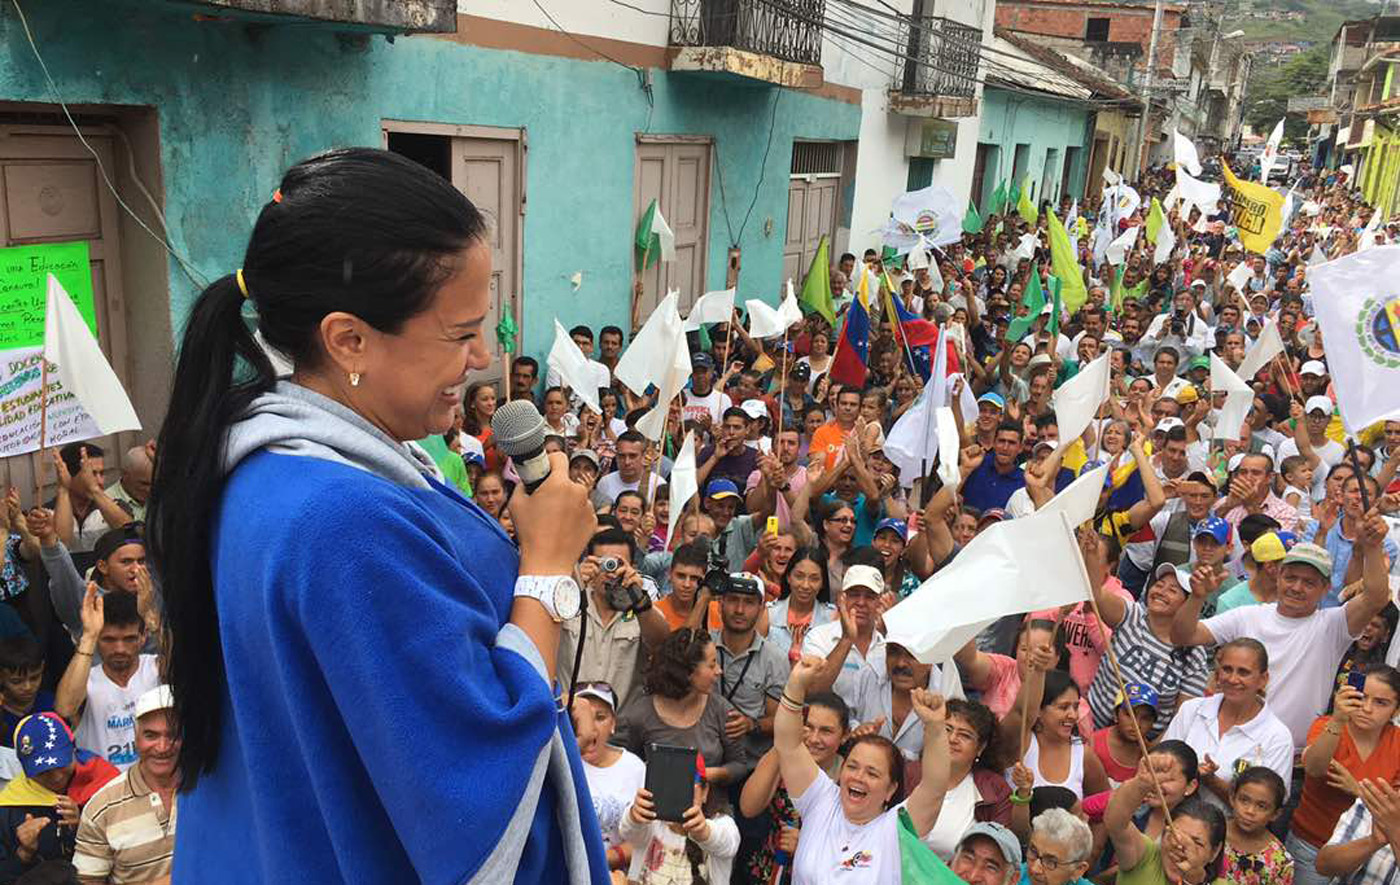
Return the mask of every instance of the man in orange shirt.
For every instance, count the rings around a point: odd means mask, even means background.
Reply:
[[[838,455],[843,449],[847,436],[852,432],[859,414],[861,399],[860,392],[853,388],[843,388],[838,395],[836,403],[836,411],[834,419],[819,427],[813,434],[809,449],[809,461],[819,456],[824,458],[824,467],[829,470],[834,467]]]

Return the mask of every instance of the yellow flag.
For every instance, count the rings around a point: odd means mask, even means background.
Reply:
[[[1221,165],[1230,191],[1230,208],[1231,224],[1237,228],[1242,245],[1249,251],[1263,255],[1272,245],[1282,227],[1282,208],[1286,197],[1263,185],[1239,180],[1226,164]]]
[[[1017,204],[1017,211],[1026,222],[1031,225],[1036,224],[1038,217],[1038,208],[1030,197],[1031,185],[1031,178],[1028,173],[1020,190],[1020,195]]]
[[[1052,260],[1052,274],[1060,280],[1062,302],[1070,315],[1074,315],[1087,300],[1087,293],[1083,278],[1083,271],[1078,261],[1075,247],[1069,238],[1066,229],[1051,209],[1047,215],[1049,242]]]

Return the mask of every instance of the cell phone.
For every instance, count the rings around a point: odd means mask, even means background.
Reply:
[[[770,535],[777,535],[779,531],[779,521],[777,516],[768,516],[766,524],[766,532]]]
[[[651,793],[657,819],[670,822],[681,822],[686,810],[694,804],[694,788],[697,770],[697,748],[649,743],[647,749],[645,788]]]
[[[1366,673],[1358,671],[1352,671],[1347,674],[1346,681],[1349,686],[1355,689],[1359,692],[1364,692],[1364,688],[1366,680]]]

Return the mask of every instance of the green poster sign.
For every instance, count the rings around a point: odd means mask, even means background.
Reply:
[[[92,276],[88,241],[38,244],[0,249],[0,350],[43,346],[48,273],[54,275],[74,302],[95,338],[97,334]]]

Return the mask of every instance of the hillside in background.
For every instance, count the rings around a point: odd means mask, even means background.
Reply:
[[[1329,43],[1338,27],[1345,20],[1372,16],[1380,12],[1382,3],[1365,0],[1225,0],[1226,19],[1230,27],[1245,30],[1245,39],[1251,41],[1310,41],[1316,43]],[[1288,18],[1272,18],[1290,13],[1295,15]]]

